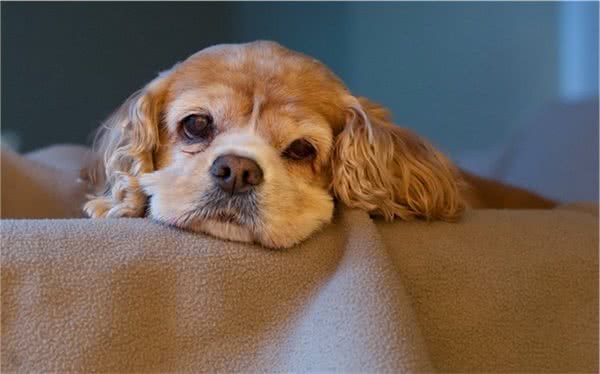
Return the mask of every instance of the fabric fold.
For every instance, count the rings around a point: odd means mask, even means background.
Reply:
[[[415,319],[410,301],[373,223],[364,212],[340,211],[335,223],[300,246],[284,251],[275,251],[256,246],[229,242],[181,231],[140,219],[95,220],[27,220],[2,222],[2,369],[24,371],[219,371],[305,371],[384,372],[429,371],[431,367]]]

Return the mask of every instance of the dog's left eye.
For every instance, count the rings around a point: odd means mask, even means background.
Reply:
[[[290,158],[296,160],[311,160],[315,158],[316,154],[316,150],[314,146],[309,142],[305,139],[297,139],[290,144],[283,153],[284,157]]]
[[[195,141],[204,140],[208,138],[212,135],[213,131],[213,120],[211,115],[205,114],[193,114],[184,118],[181,122],[182,132],[185,138],[191,141]]]

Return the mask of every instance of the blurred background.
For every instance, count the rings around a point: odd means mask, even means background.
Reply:
[[[566,201],[598,199],[598,2],[489,2],[299,3],[239,3],[235,2],[135,3],[77,2],[49,3],[1,2],[1,111],[2,139],[24,152],[55,143],[90,144],[92,131],[131,93],[158,74],[201,48],[218,43],[270,39],[316,57],[337,73],[355,94],[368,97],[390,108],[396,122],[426,137],[466,169],[538,191],[546,196]]]

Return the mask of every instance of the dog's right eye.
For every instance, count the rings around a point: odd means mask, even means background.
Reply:
[[[213,133],[213,121],[212,117],[208,114],[193,114],[186,117],[181,121],[181,125],[182,133],[185,138],[190,141],[200,141],[205,140],[211,137]]]

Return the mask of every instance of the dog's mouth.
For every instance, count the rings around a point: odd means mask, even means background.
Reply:
[[[196,218],[204,220],[212,220],[223,223],[234,224],[241,226],[250,227],[256,226],[259,210],[256,195],[253,193],[249,193],[232,196],[224,193],[218,189],[212,189],[203,196],[194,215]]]
[[[179,228],[193,231],[206,233],[222,239],[241,242],[254,242],[257,234],[262,226],[260,219],[260,211],[257,196],[253,193],[249,193],[231,196],[215,189],[211,189],[196,201],[193,208],[180,216],[173,222],[168,222]]]
[[[223,211],[224,212],[218,212],[211,217],[207,217],[217,221],[225,223],[231,223],[235,224],[240,225],[242,224],[240,218],[237,214],[231,212],[227,212]]]

